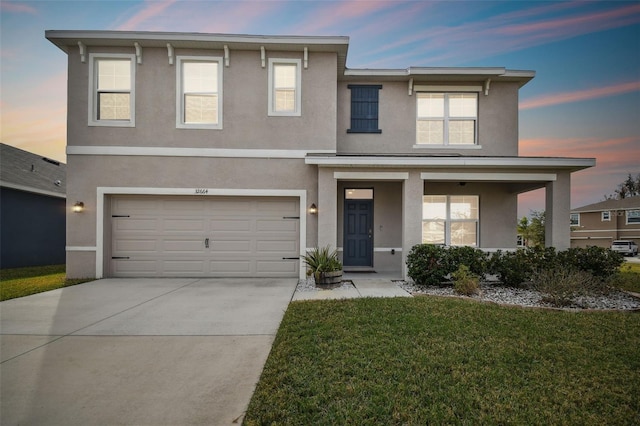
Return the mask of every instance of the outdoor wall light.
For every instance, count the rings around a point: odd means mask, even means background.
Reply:
[[[317,205],[316,207],[315,203],[312,203],[310,207],[309,208],[309,213],[313,215],[317,214],[318,210]]]
[[[82,202],[77,202],[73,205],[72,210],[73,212],[78,213],[83,212],[84,210],[84,203]]]

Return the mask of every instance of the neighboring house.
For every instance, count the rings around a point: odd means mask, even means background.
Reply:
[[[0,269],[65,263],[66,177],[66,168],[65,164],[4,144],[0,144]]]
[[[571,230],[571,247],[583,247],[590,246],[611,247],[613,240],[631,240],[640,245],[640,196],[617,200],[611,199],[571,210],[570,218]]]
[[[536,73],[495,68],[347,69],[348,37],[219,35],[215,34],[97,31],[47,31],[45,37],[68,55],[68,197],[85,203],[84,213],[68,213],[68,276],[276,276],[305,277],[300,257],[310,247],[330,245],[340,251],[346,270],[388,271],[404,277],[406,257],[413,246],[423,242],[488,248],[516,248],[517,194],[541,188],[546,188],[547,243],[562,248],[569,247],[570,173],[595,165],[595,159],[518,156],[518,92]]]

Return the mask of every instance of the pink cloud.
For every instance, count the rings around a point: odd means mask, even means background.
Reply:
[[[23,3],[16,3],[12,2],[2,1],[0,4],[0,11],[4,13],[20,13],[37,14],[38,10],[33,7]]]
[[[371,14],[398,5],[390,1],[363,1],[345,0],[347,1],[319,3],[323,5],[319,8],[314,10],[313,15],[308,19],[303,21],[298,30],[307,34],[320,32],[328,28],[339,25],[341,22],[353,20],[357,18],[366,16]]]
[[[519,106],[521,110],[530,109],[575,102],[600,98],[634,92],[640,90],[640,81],[635,81],[597,88],[572,92],[568,92],[546,95],[528,100],[522,101]]]
[[[403,39],[386,44],[370,53],[379,54],[390,50],[403,49],[402,53],[391,55],[370,65],[375,66],[397,63],[418,57],[427,58],[431,64],[446,63],[450,65],[463,58],[467,61],[520,50],[583,35],[640,23],[640,5],[616,7],[604,12],[586,12],[580,9],[589,6],[589,3],[568,2],[549,6],[544,6],[492,16],[477,22],[466,22],[453,26],[444,26],[434,19],[433,25],[425,25],[425,30],[411,35]],[[552,15],[561,11],[567,16],[558,18]]]
[[[165,10],[176,2],[176,0],[148,1],[145,2],[145,7],[125,22],[119,25],[115,30],[137,30],[141,24],[150,19],[162,14]]]

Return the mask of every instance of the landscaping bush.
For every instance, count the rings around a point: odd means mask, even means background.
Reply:
[[[497,275],[499,280],[506,286],[515,287],[521,287],[529,281],[533,272],[533,267],[530,252],[526,250],[518,250],[511,252],[504,252],[499,250],[492,254],[489,263],[489,269],[490,273]]]
[[[451,271],[445,256],[446,248],[438,245],[422,244],[413,246],[407,258],[408,275],[412,278],[415,283],[419,285],[439,285]]]
[[[559,307],[571,305],[575,297],[600,293],[604,290],[603,281],[594,276],[589,272],[578,269],[574,267],[560,266],[555,266],[551,268],[540,269],[534,272],[532,278],[532,287],[543,294],[543,301]]]
[[[625,260],[622,255],[607,248],[591,246],[584,248],[572,248],[558,253],[559,264],[570,265],[582,271],[589,272],[594,276],[603,280],[613,276]]]
[[[472,272],[469,267],[463,264],[460,264],[457,270],[451,274],[454,284],[454,290],[456,293],[468,296],[471,296],[478,293],[479,289],[479,277]]]
[[[470,271],[481,279],[484,279],[487,272],[487,266],[489,255],[485,252],[476,248],[465,246],[453,246],[446,249],[445,257],[446,257],[450,272],[456,271],[461,264],[467,266]]]

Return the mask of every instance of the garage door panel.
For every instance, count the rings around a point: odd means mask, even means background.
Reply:
[[[210,227],[209,229],[213,232],[220,231],[224,232],[243,231],[251,232],[251,226],[252,222],[249,220],[238,220],[231,218],[219,218],[217,219],[213,219],[209,221]]]
[[[256,221],[256,231],[281,231],[285,232],[287,231],[292,232],[296,232],[298,227],[298,222],[296,219],[280,220],[266,220],[260,219]]]
[[[251,272],[251,261],[241,260],[231,261],[228,260],[224,261],[210,261],[210,271],[209,271],[212,275],[229,276],[235,276],[232,274],[242,274],[248,276]]]
[[[216,240],[210,243],[210,248],[212,252],[227,253],[231,253],[242,254],[246,255],[251,254],[252,250],[252,245],[250,240],[243,241],[233,240],[229,241],[221,240]]]
[[[158,230],[159,226],[159,219],[145,218],[117,218],[120,220],[114,220],[113,227],[115,231],[154,231]]]
[[[256,271],[258,275],[268,276],[275,274],[287,274],[291,275],[297,272],[297,261],[256,261]]]
[[[112,197],[111,258],[128,257],[129,259],[111,259],[111,274],[115,276],[166,276],[257,277],[297,277],[300,261],[282,259],[297,258],[299,253],[299,206],[297,198],[260,197],[235,197],[137,196],[116,196]]]
[[[164,219],[162,226],[163,229],[168,232],[198,231],[203,232],[205,231],[204,223],[204,219]]]
[[[204,249],[204,243],[202,239],[198,238],[198,239],[167,240],[162,240],[162,250],[166,253],[203,253]]]
[[[115,250],[120,253],[145,253],[149,252],[154,253],[157,251],[158,243],[156,239],[120,239],[115,242]]]
[[[115,274],[126,274],[126,276],[156,276],[157,272],[159,269],[159,262],[155,260],[126,260],[112,260],[112,263]]]
[[[297,244],[294,242],[286,240],[260,240],[256,242],[256,250],[262,253],[267,253],[271,252],[280,253],[293,256],[297,256]]]
[[[174,275],[194,274],[199,275],[205,272],[205,262],[201,260],[173,260],[171,261],[166,261],[162,262],[163,275]]]

